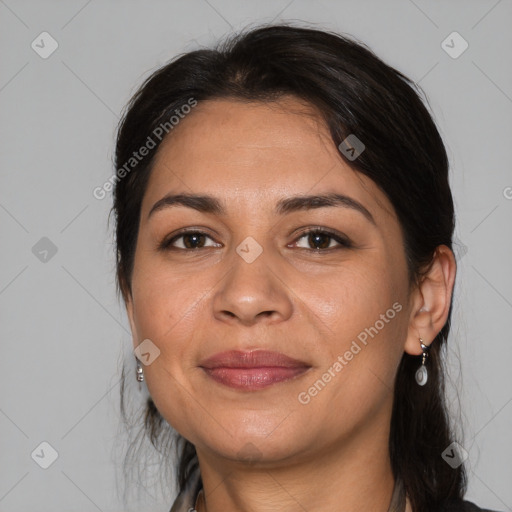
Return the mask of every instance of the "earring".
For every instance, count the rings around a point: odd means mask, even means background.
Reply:
[[[419,340],[423,352],[422,357],[422,361],[421,365],[416,372],[415,377],[417,384],[421,386],[425,385],[428,379],[428,372],[425,364],[430,346],[425,345],[420,337]]]
[[[144,380],[144,376],[142,367],[140,362],[137,358],[136,362],[137,366],[136,371],[136,380],[139,382],[143,382]]]

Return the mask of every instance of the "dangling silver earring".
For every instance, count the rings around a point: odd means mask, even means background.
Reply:
[[[417,384],[421,386],[425,385],[428,379],[428,372],[425,364],[430,346],[425,345],[420,337],[419,340],[423,352],[422,357],[422,361],[421,365],[416,372],[415,377]]]
[[[136,373],[136,378],[138,382],[143,382],[144,380],[144,376],[142,367],[140,362],[137,358],[136,361],[137,366]]]

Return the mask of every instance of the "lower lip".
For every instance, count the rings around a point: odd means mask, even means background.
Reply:
[[[262,389],[278,383],[290,380],[306,372],[310,367],[268,367],[246,368],[235,368],[220,367],[216,368],[203,368],[207,375],[217,382],[232,388],[249,391]]]

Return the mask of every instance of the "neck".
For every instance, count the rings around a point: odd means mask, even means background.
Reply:
[[[382,428],[382,424],[389,425],[389,419],[383,422],[382,417],[364,430],[360,429],[351,439],[318,449],[308,456],[296,457],[277,463],[241,464],[198,450],[198,457],[204,489],[203,503],[197,512],[243,512],[247,511],[268,512],[278,510],[285,512],[304,510],[315,512],[330,510],[338,512],[353,512],[364,510],[387,512],[395,484],[390,464],[388,444],[389,428]]]

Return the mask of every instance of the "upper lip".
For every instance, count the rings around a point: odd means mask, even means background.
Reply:
[[[231,350],[218,353],[204,360],[200,364],[201,367],[210,369],[223,367],[226,368],[256,368],[260,367],[264,368],[275,367],[293,368],[298,367],[310,367],[307,363],[287,356],[281,353],[272,351],[262,350],[243,351],[237,350]]]

